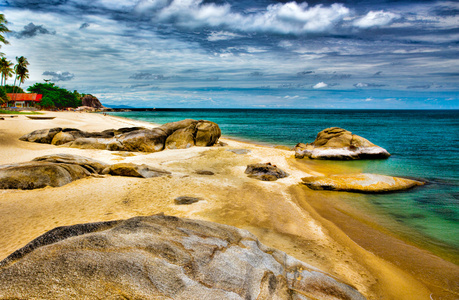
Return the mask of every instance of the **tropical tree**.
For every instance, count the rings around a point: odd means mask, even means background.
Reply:
[[[1,82],[1,86],[5,86],[7,81],[8,77],[12,77],[13,68],[12,70],[13,63],[5,58],[6,57],[2,57],[0,60],[0,66]]]
[[[7,22],[8,23],[4,15],[5,14],[0,14],[0,43],[7,44],[9,43],[2,34],[6,33],[11,31],[6,27]],[[1,49],[1,44],[0,47]]]
[[[19,57],[16,57],[17,64],[14,66],[14,70],[16,75],[13,87],[14,86],[16,85],[16,81],[19,80],[18,86],[19,88],[21,84],[25,82],[25,80],[29,78],[29,72],[27,68],[29,64],[28,60],[23,56]],[[15,93],[13,93],[13,98],[15,95]]]

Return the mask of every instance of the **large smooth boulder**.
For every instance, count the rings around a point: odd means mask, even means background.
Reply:
[[[276,166],[271,164],[272,163],[256,163],[258,164],[253,164],[247,165],[245,172],[249,177],[257,179],[264,181],[274,181],[280,178],[288,177],[287,173]]]
[[[102,108],[104,107],[99,100],[95,96],[91,95],[85,95],[82,99],[82,106],[85,106],[95,108],[97,109]]]
[[[68,146],[67,147],[83,149],[94,149],[114,151],[122,151],[126,150],[123,144],[116,139],[112,138],[77,138],[77,139],[64,145]]]
[[[306,144],[300,143],[295,146],[295,158],[301,158],[308,157],[312,159],[331,159],[342,160],[365,159],[382,159],[387,158],[391,155],[386,150],[372,143],[366,139],[357,135],[353,134],[349,131],[336,127],[328,128],[320,132],[314,142],[310,144]]]
[[[166,140],[165,145],[166,149],[184,149],[189,148],[195,145],[195,139],[196,125],[193,124],[188,127],[179,129],[175,131],[170,135],[168,137]]]
[[[162,151],[164,148],[167,135],[165,131],[159,128],[152,129],[148,129],[138,130],[130,132],[120,135],[117,139],[124,147],[128,151],[154,152]]]
[[[50,144],[53,139],[55,135],[62,131],[62,128],[56,128],[36,130],[23,136],[19,138],[21,141],[25,141],[39,143],[45,143]]]
[[[81,166],[72,164],[58,164],[54,163],[37,161],[0,166],[0,189],[33,189],[42,188],[47,186],[56,187],[62,186],[71,182],[91,175],[91,173],[85,168]]]
[[[136,177],[147,178],[157,177],[171,174],[170,172],[155,168],[149,166],[144,164],[138,165],[131,163],[119,163],[110,166],[107,172],[111,175],[122,176]]]
[[[219,127],[216,123],[209,121],[203,120],[199,120],[197,124],[196,124],[195,145],[204,147],[207,146],[211,146],[215,144],[217,142],[221,135],[221,131]]]
[[[176,131],[182,129],[187,128],[191,126],[195,127],[198,122],[198,121],[191,119],[185,119],[180,121],[167,123],[164,124],[159,127],[161,129],[169,136]]]
[[[331,299],[365,299],[356,289],[339,281],[316,268],[300,261],[278,250],[264,246],[248,231],[229,226],[208,222],[161,215],[138,217],[126,220],[84,224],[56,228],[39,237],[0,262],[0,299],[191,299]]]
[[[362,173],[363,174],[348,174],[313,177],[308,177],[302,178],[303,182],[302,183],[311,189],[316,190],[326,190],[341,191],[365,193],[385,193],[406,190],[416,186],[424,185],[424,182],[408,179],[383,175]]]

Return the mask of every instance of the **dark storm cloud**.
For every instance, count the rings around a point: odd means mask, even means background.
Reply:
[[[13,32],[14,36],[20,39],[23,38],[31,38],[41,34],[49,34],[53,35],[57,33],[54,31],[50,31],[47,29],[42,26],[44,25],[36,25],[32,23],[27,24],[29,25],[24,26],[24,29],[18,32]]]
[[[301,77],[309,75],[315,73],[314,71],[301,71],[303,72],[299,72],[298,71],[297,76]]]
[[[83,23],[80,27],[79,29],[84,29],[90,27],[90,24],[88,23]]]
[[[74,74],[73,74],[69,72],[60,72],[46,71],[41,75],[48,76],[52,76],[51,81],[69,81],[73,79],[75,77]]]

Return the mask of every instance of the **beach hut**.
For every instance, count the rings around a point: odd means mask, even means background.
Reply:
[[[11,99],[9,107],[35,107],[36,103],[40,102],[43,96],[42,94],[30,93],[8,93],[7,95],[9,99]]]

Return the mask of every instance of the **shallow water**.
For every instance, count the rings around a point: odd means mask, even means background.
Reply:
[[[373,214],[375,220],[381,225],[398,234],[409,238],[417,244],[427,248],[441,249],[454,256],[458,256],[459,242],[459,111],[381,110],[282,110],[232,109],[168,109],[148,112],[144,111],[136,111],[111,114],[160,124],[189,118],[210,120],[218,123],[224,136],[238,138],[265,144],[293,146],[299,142],[312,142],[319,131],[329,127],[341,127],[366,138],[389,151],[392,155],[388,160],[332,162],[359,171],[422,179],[428,181],[427,185],[405,192],[380,195],[365,195],[361,197],[353,197],[343,192],[343,200]]]

